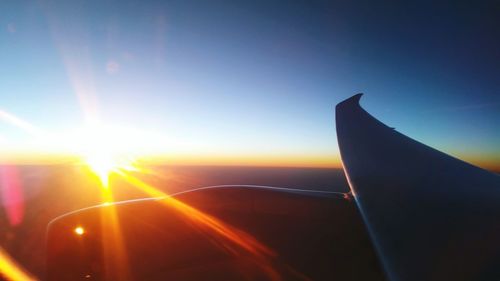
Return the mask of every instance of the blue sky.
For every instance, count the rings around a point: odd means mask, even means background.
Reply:
[[[358,92],[366,93],[361,104],[374,116],[413,138],[467,160],[500,167],[500,80],[500,23],[493,2],[478,2],[466,4],[425,2],[402,4],[398,2],[372,3],[368,1],[70,1],[3,1],[0,5],[0,108],[47,131],[62,131],[81,126],[85,120],[84,108],[94,108],[105,122],[160,132],[172,140],[167,150],[194,153],[234,155],[236,164],[240,154],[284,156],[297,155],[338,159],[333,110],[336,103]],[[1,137],[9,143],[22,143],[31,136],[8,122],[0,122]]]

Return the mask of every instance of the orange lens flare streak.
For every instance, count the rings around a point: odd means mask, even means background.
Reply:
[[[270,249],[256,240],[254,237],[223,222],[190,206],[189,205],[169,196],[165,193],[135,177],[129,175],[120,171],[115,172],[123,177],[126,181],[133,185],[152,197],[163,197],[161,202],[170,207],[175,209],[198,225],[203,227],[215,234],[230,241],[248,253],[253,257],[253,262],[264,270],[270,279],[275,281],[282,280],[281,275],[271,266],[271,259],[277,255]],[[238,253],[237,249],[232,249],[233,254]]]
[[[101,200],[105,205],[102,209],[101,210],[101,218],[102,224],[106,224],[109,228],[102,227],[103,230],[102,235],[105,241],[110,241],[110,243],[103,243],[103,256],[105,263],[105,270],[106,280],[116,280],[121,281],[130,280],[130,275],[128,269],[128,257],[124,245],[123,237],[121,229],[114,205],[106,205],[106,204],[110,203],[114,201],[111,189],[108,182],[106,180],[106,185],[101,186]]]
[[[37,280],[24,270],[12,259],[10,257],[1,247],[0,250],[0,280],[3,276],[6,280],[17,281],[32,281]]]

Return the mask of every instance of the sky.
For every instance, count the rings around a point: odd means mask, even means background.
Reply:
[[[457,157],[489,169],[500,169],[500,4],[493,2],[470,1],[466,3],[431,1],[395,2],[353,1],[99,1],[1,1],[0,6],[0,162],[33,161],[70,151],[81,127],[97,122],[112,128],[101,136],[108,146],[134,149],[163,161],[175,163],[300,166],[340,166],[340,160],[335,131],[334,108],[337,103],[359,92],[365,93],[361,103],[366,110],[386,124],[415,139]],[[79,138],[79,145],[85,146],[85,138]],[[132,139],[134,145],[124,145]]]

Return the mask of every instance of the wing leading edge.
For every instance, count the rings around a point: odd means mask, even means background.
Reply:
[[[407,137],[382,123],[365,111],[359,104],[361,93],[338,104],[336,108],[336,124],[339,147],[345,172],[349,180],[349,184],[368,229],[373,242],[389,279],[393,281],[432,280],[497,280],[500,276],[500,177],[494,174],[452,157]]]

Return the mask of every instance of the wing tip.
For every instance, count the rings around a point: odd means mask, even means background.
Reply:
[[[358,93],[348,98],[337,104],[336,108],[338,109],[342,107],[350,107],[354,106],[359,107],[360,105],[360,100],[363,95],[363,93]]]

